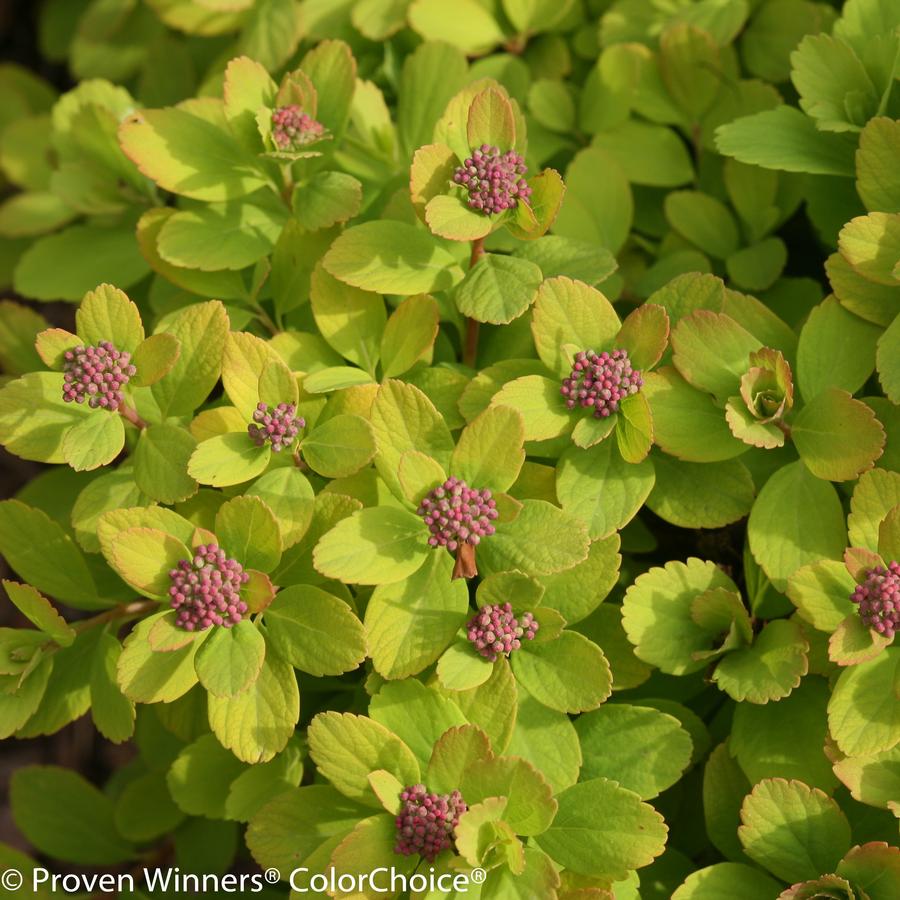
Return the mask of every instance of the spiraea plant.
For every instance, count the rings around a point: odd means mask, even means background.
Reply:
[[[234,0],[50,2],[40,9],[40,52],[72,77],[53,85],[18,65],[0,65],[0,283],[0,440],[14,473],[1,503],[0,736],[42,749],[11,775],[9,797],[16,844],[0,844],[0,869],[126,875],[147,867],[221,878],[269,870],[259,896],[418,900],[801,900],[895,900],[900,894],[900,185],[900,6],[887,0],[809,3],[798,0],[408,0]],[[371,873],[459,878],[466,887],[387,889]],[[138,884],[137,897],[171,896],[171,888]]]

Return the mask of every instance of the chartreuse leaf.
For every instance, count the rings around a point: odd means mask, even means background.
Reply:
[[[313,585],[294,585],[279,592],[265,612],[269,640],[281,656],[296,668],[315,676],[338,675],[355,669],[366,657],[366,640],[362,624],[345,601]]]
[[[247,332],[228,332],[225,338],[221,369],[223,386],[228,397],[248,422],[260,400],[259,389],[260,381],[269,365],[273,365],[279,374],[275,376],[278,382],[284,377],[283,362],[274,348],[262,339]],[[290,401],[294,397],[280,397],[277,402]],[[295,388],[291,388],[292,396]]]
[[[214,734],[205,734],[183,748],[166,772],[166,785],[174,801],[183,812],[189,815],[223,818],[225,814],[225,788],[246,769],[246,765],[220,744]]]
[[[304,459],[314,471],[327,477],[336,478],[351,475],[367,465],[375,454],[375,446],[370,425],[363,417],[355,415],[337,415],[312,429],[302,440],[301,449]]]
[[[893,560],[900,557],[900,506],[894,506],[881,522],[879,526],[878,551],[884,560]]]
[[[839,235],[838,246],[841,254],[856,272],[868,280],[895,288],[899,280],[895,274],[900,256],[900,215],[881,212],[874,212],[853,219],[844,226]]]
[[[144,340],[137,346],[132,359],[137,371],[130,382],[138,386],[148,386],[158,381],[168,373],[174,365],[180,353],[180,343],[175,336],[165,333],[159,333]]]
[[[230,628],[216,627],[210,637],[201,644],[195,659],[195,666],[200,683],[215,697],[231,698],[245,691],[259,676],[265,657],[265,640],[257,627],[247,618]]]
[[[839,559],[846,544],[846,534],[841,504],[833,486],[813,476],[802,462],[794,462],[784,466],[772,475],[762,488],[753,506],[748,523],[748,538],[751,551],[776,589],[783,589],[791,575],[801,567],[824,558]]]
[[[469,642],[457,641],[449,646],[439,659],[435,671],[441,686],[450,691],[464,691],[473,689],[485,683],[492,676],[493,666],[477,653]]]
[[[425,561],[430,549],[427,544],[427,530],[422,519],[413,513],[393,507],[366,508],[341,521],[320,539],[313,552],[313,559],[316,569],[323,575],[350,583],[367,584],[388,584],[400,581],[414,573]]]
[[[381,814],[362,819],[355,826],[352,832],[340,841],[331,854],[329,863],[335,870],[360,879],[373,872],[390,871],[390,867],[396,867],[395,871],[402,872],[408,875],[415,867],[415,857],[396,859],[392,844],[396,834],[396,825],[391,817]],[[336,896],[351,896],[341,893]],[[298,885],[302,884],[302,880],[298,880]]]
[[[522,846],[512,829],[503,819],[509,798],[502,796],[495,796],[471,805],[461,817],[456,829],[456,848],[460,856],[471,866],[484,865],[493,869],[504,866],[520,872],[524,863]]]
[[[608,663],[599,647],[579,632],[564,631],[557,639],[542,643],[529,644],[511,656],[511,666],[517,679],[535,699],[547,706],[560,712],[573,713],[596,709],[611,693],[612,678]]]
[[[488,408],[465,427],[461,433],[450,460],[450,471],[478,489],[487,488],[496,492],[507,491],[517,479],[525,458],[524,443],[524,429],[521,415],[516,410],[501,406]]]
[[[316,323],[323,337],[341,355],[360,366],[373,375],[379,358],[379,348],[386,321],[384,304],[378,294],[356,288],[337,279],[319,265],[313,273],[310,286],[310,300]]]
[[[563,349],[564,344],[574,344],[580,350],[592,349],[599,352],[612,344],[621,326],[620,320],[606,297],[599,291],[581,282],[561,276],[545,280],[538,290],[533,312],[532,331],[539,357],[551,371],[560,377],[567,376],[571,370],[571,363]]]
[[[557,471],[556,492],[564,511],[587,524],[590,537],[594,539],[606,537],[625,525],[636,515],[653,488],[655,478],[653,464],[649,459],[633,465],[625,462],[613,441],[605,441],[587,450],[572,447],[562,455]]]
[[[244,196],[264,186],[268,181],[253,155],[239,144],[224,126],[223,108],[220,102],[207,98],[186,107],[141,111],[128,116],[120,127],[119,136],[122,149],[144,174],[166,190],[198,200],[220,202]]]
[[[444,691],[456,704],[472,724],[478,726],[487,736],[495,752],[504,752],[510,740],[516,719],[517,685],[507,660],[503,659],[493,665],[490,678],[482,684],[472,689],[449,692]]]
[[[397,221],[381,220],[350,227],[333,243],[321,262],[328,273],[349,285],[368,291],[409,295],[449,289],[463,278],[463,273],[451,254],[424,230]]]
[[[519,513],[513,521],[497,523],[495,534],[479,544],[479,559],[484,561],[486,571],[500,572],[516,569],[528,575],[543,575],[563,571],[587,558],[589,547],[588,530],[585,523],[546,501],[538,500],[525,500]]]
[[[707,194],[697,191],[676,191],[667,195],[665,202],[665,215],[671,226],[683,237],[705,253],[716,258],[727,258],[737,251],[739,246],[739,236],[736,222],[728,209],[722,202]]]
[[[108,605],[100,598],[93,577],[79,548],[62,527],[43,512],[16,500],[0,501],[0,549],[8,564],[21,578],[43,593],[79,608],[96,608]],[[47,560],[53,560],[53,565],[48,565]]]
[[[719,632],[699,624],[692,614],[695,600],[708,591],[720,589],[736,594],[736,587],[731,579],[711,562],[691,558],[685,563],[673,561],[662,567],[655,567],[637,578],[626,592],[623,608],[623,625],[638,657],[670,674],[685,674],[705,668],[708,660],[695,656],[710,648]]]
[[[798,610],[800,618],[822,631],[832,633],[851,613],[854,607],[849,598],[855,588],[854,580],[843,563],[832,560],[824,560],[801,567],[788,579],[786,593]]]
[[[463,0],[457,9],[451,10],[436,0],[414,0],[408,11],[409,25],[426,41],[435,40],[447,42],[468,54],[479,55],[504,39],[503,32],[490,12],[475,0]]]
[[[879,378],[886,395],[896,404],[900,402],[900,365],[897,361],[900,354],[900,314],[880,337],[878,341],[876,358]]]
[[[106,410],[92,410],[93,414],[83,418],[66,432],[62,442],[62,454],[66,462],[77,471],[89,471],[109,463],[122,451],[125,436],[123,421],[121,417]]]
[[[542,273],[537,265],[525,259],[497,254],[485,254],[467,274],[456,290],[455,295],[458,308],[464,315],[482,322],[497,324],[506,324],[524,313],[534,300],[542,279]]]
[[[335,224],[344,222],[358,214],[362,200],[362,185],[356,178],[341,172],[327,171],[318,173],[307,182],[296,186],[291,198],[292,208],[297,221],[308,231],[328,228]]]
[[[192,453],[187,466],[188,475],[197,482],[215,487],[222,487],[243,483],[257,477],[265,471],[271,457],[271,449],[269,445],[257,446],[245,431],[222,434],[200,442]]]
[[[624,398],[615,419],[615,426],[618,449],[622,457],[627,463],[636,464],[643,462],[649,454],[653,441],[653,432],[652,415],[646,398],[641,393]],[[576,435],[573,431],[573,440]]]
[[[429,554],[421,568],[403,581],[376,587],[369,600],[365,614],[365,642],[375,670],[386,679],[394,679],[416,674],[435,660],[450,642],[463,622],[468,608],[468,595],[463,580],[451,580],[452,559],[448,553]]]
[[[672,895],[672,900],[714,900],[726,896],[734,900],[775,900],[781,891],[782,885],[758,869],[741,863],[731,862],[722,862],[692,872]]]
[[[856,271],[840,253],[833,253],[826,261],[825,266],[832,289],[840,302],[845,308],[864,319],[878,325],[885,327],[891,324],[897,313],[900,296],[900,282],[895,286],[881,285],[867,279]]]
[[[808,671],[808,654],[809,645],[804,636],[802,626],[793,620],[775,620],[768,623],[756,637],[752,646],[729,653],[721,659],[713,674],[713,680],[737,702],[765,703],[785,697],[800,684],[800,680]]]
[[[474,241],[484,238],[491,232],[492,223],[489,217],[472,209],[465,204],[460,196],[440,193],[428,200],[424,210],[424,217],[430,231],[439,237],[457,241]],[[439,177],[445,175],[443,166],[433,177]],[[431,191],[430,185],[421,185],[418,190]],[[445,188],[446,182],[439,186]]]
[[[267,761],[283,750],[293,733],[299,717],[299,692],[293,668],[279,656],[267,641],[264,662],[257,678],[243,692],[232,697],[220,697],[210,694],[208,701],[209,725],[219,741],[244,762],[254,764]]]
[[[244,494],[259,497],[268,507],[276,519],[281,536],[282,546],[285,549],[297,543],[306,532],[312,519],[314,502],[314,492],[308,480],[302,472],[295,467],[282,467],[268,472],[257,480]]]
[[[136,703],[172,702],[187,693],[197,682],[194,661],[199,642],[195,640],[178,649],[164,652],[153,651],[149,641],[150,632],[159,620],[168,614],[168,610],[139,621],[125,640],[117,664],[118,683],[124,695]]]
[[[179,357],[165,378],[153,385],[151,390],[163,416],[189,415],[204,402],[221,375],[223,349],[229,329],[229,318],[224,306],[216,300],[189,306],[166,322],[163,330],[178,339],[181,349]]]
[[[144,338],[144,331],[137,306],[130,300],[124,292],[109,284],[102,284],[94,290],[88,292],[84,297],[76,314],[76,330],[80,338],[87,344],[98,344],[104,340],[112,342],[118,350],[133,353]]]
[[[606,704],[600,708],[579,717],[575,724],[584,757],[580,778],[587,780],[598,777],[614,779],[624,788],[634,791],[643,799],[651,799],[676,782],[690,764],[693,746],[690,736],[673,716],[647,707],[622,704]]]
[[[664,851],[667,829],[662,818],[651,806],[642,802],[638,795],[604,778],[594,778],[572,786],[558,795],[559,809],[551,827],[534,840],[558,864],[578,874],[615,881],[623,880],[630,870],[648,865]],[[597,816],[600,809],[607,811],[605,816]]]
[[[813,474],[820,478],[832,481],[854,480],[863,470],[870,469],[884,448],[884,430],[869,407],[838,388],[829,388],[812,400],[797,414],[791,429],[793,441],[803,461]]]
[[[544,440],[561,436],[573,426],[574,417],[566,407],[560,392],[560,383],[540,375],[526,375],[508,382],[495,394],[491,401],[491,405],[508,407],[520,413],[524,424],[526,440]]]
[[[35,848],[60,860],[82,865],[109,866],[128,861],[135,853],[133,846],[121,837],[114,825],[112,800],[76,773],[56,766],[28,766],[17,770],[13,775],[10,786],[10,801],[16,826]]]
[[[95,727],[107,739],[114,743],[120,743],[129,739],[133,734],[135,723],[135,704],[123,694],[117,679],[117,667],[122,648],[117,638],[108,632],[103,632],[99,637],[91,667],[90,693],[91,715]]]
[[[0,696],[0,737],[5,739],[13,736],[28,723],[41,707],[45,697],[55,663],[54,657],[50,656],[40,658],[40,652],[36,651],[32,660],[27,663],[17,661],[16,668],[22,667],[20,672],[0,676],[0,687],[4,688]],[[36,632],[31,633],[43,640],[43,636]],[[74,714],[81,713],[80,708],[73,709]],[[65,722],[53,723],[57,727],[61,727]]]
[[[134,481],[146,496],[163,503],[174,503],[183,501],[194,495],[199,487],[197,481],[187,472],[191,457],[198,444],[186,429],[173,425],[163,424],[150,426],[142,430],[134,455]]]
[[[65,621],[51,603],[39,592],[29,585],[3,579],[2,584],[11,602],[33,625],[61,646],[70,646],[75,639],[76,633]]]
[[[181,560],[190,559],[194,556],[186,545],[175,537],[158,529],[143,527],[133,527],[115,534],[111,542],[111,563],[122,578],[137,591],[153,599],[165,599],[171,584],[169,573]]]
[[[859,846],[855,846],[846,854],[837,867],[837,874],[849,880],[876,900],[889,900],[900,888],[900,860],[895,847],[881,842],[872,842]]]
[[[900,177],[890,161],[900,149],[900,123],[888,117],[870,118],[861,133],[856,159],[857,190],[868,210],[900,214]]]
[[[420,777],[420,767],[409,747],[387,728],[370,718],[347,713],[325,712],[317,715],[310,724],[308,732],[310,755],[318,770],[338,791],[353,800],[380,809],[381,803],[373,792],[368,780],[369,774],[378,770],[384,770],[392,774],[404,785],[416,784]]]
[[[900,650],[888,647],[870,661],[845,668],[836,682],[828,706],[829,731],[841,751],[849,756],[867,755],[886,751],[900,743],[900,716],[895,695],[900,659]]]
[[[240,496],[230,500],[220,507],[215,518],[215,532],[228,555],[236,559],[245,567],[270,573],[279,563],[282,550],[281,536],[275,516],[263,500],[256,496]]]
[[[759,782],[745,799],[741,812],[742,825],[738,830],[740,840],[750,858],[784,881],[797,882],[817,877],[823,873],[833,872],[841,857],[850,849],[851,839],[849,823],[837,803],[820,790],[809,788],[804,782],[768,779]]]
[[[246,56],[241,56],[229,61],[225,69],[223,92],[224,102],[224,114],[233,132],[249,151],[258,153],[261,148],[256,116],[260,108],[274,106],[277,87],[262,64]]]
[[[246,768],[230,785],[225,804],[225,814],[228,819],[247,822],[271,800],[297,786],[303,776],[303,755],[297,738],[292,738],[286,748],[272,760]]]
[[[427,294],[405,298],[398,306],[388,319],[381,337],[380,354],[384,378],[393,378],[409,370],[419,361],[430,362],[434,343],[438,333],[440,315],[437,302]]]
[[[448,466],[454,442],[445,421],[425,394],[414,386],[395,380],[389,380],[380,385],[371,410],[370,421],[376,445],[375,465],[380,476],[397,496],[404,496],[397,474],[402,454],[409,450],[418,451],[434,458],[444,467]]]
[[[748,446],[734,437],[721,410],[716,406],[712,397],[695,389],[673,368],[666,366],[655,372],[644,374],[645,382],[642,392],[647,399],[652,413],[655,443],[665,452],[688,462],[705,463],[728,460],[747,452]]]
[[[834,765],[834,773],[848,788],[854,798],[868,805],[889,808],[889,804],[895,803],[900,782],[898,778],[898,762],[900,762],[900,747],[896,746],[887,751],[864,756],[843,758]]]

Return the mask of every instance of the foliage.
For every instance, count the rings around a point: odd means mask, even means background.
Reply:
[[[225,873],[248,856],[285,879],[264,896],[287,897],[291,871],[363,873],[379,866],[486,874],[481,900],[830,897],[883,900],[900,896],[900,648],[900,88],[900,6],[888,0],[457,0],[78,0],[49,0],[40,11],[41,52],[69,69],[76,85],[65,93],[15,64],[0,66],[0,280],[16,297],[0,303],[0,444],[40,471],[0,508],[0,550],[14,573],[3,585],[20,627],[0,628],[0,734],[25,740],[54,733],[86,714],[107,741],[134,744],[138,754],[101,789],[59,767],[24,767],[12,777],[12,816],[35,852],[62,865],[134,865],[171,845],[184,871]],[[398,831],[426,797],[451,818],[429,827],[437,849]]]

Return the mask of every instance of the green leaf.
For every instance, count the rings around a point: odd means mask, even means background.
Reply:
[[[354,670],[366,657],[366,639],[363,626],[345,601],[311,585],[294,585],[279,592],[264,614],[270,641],[280,655],[294,667],[317,677],[342,674]]]
[[[397,221],[381,220],[366,223],[349,228],[333,243],[323,259],[322,265],[330,274],[349,285],[369,291],[408,295],[449,289],[463,278],[463,273],[450,253],[425,231]]]
[[[825,269],[836,297],[845,308],[864,319],[882,327],[889,326],[900,309],[900,283],[895,286],[881,285],[867,279],[857,272],[841,254],[835,252],[825,261]]]
[[[870,118],[862,130],[856,157],[857,190],[868,210],[900,214],[900,177],[891,162],[900,147],[900,123],[888,117]]]
[[[122,648],[117,638],[107,632],[99,636],[91,666],[90,694],[91,716],[95,727],[108,740],[114,743],[121,743],[132,737],[135,724],[135,704],[123,694],[117,680],[117,667]]]
[[[222,354],[229,328],[229,318],[224,306],[218,300],[191,305],[167,321],[163,330],[179,340],[181,348],[179,358],[166,377],[152,386],[151,390],[163,416],[181,416],[190,414],[205,401],[220,377],[222,369]]]
[[[561,436],[572,426],[573,418],[571,412],[567,409],[560,393],[560,383],[540,375],[527,375],[508,382],[491,398],[491,405],[495,407],[508,407],[519,412],[525,427],[524,436],[526,440],[543,440]]]
[[[837,803],[820,790],[810,788],[802,782],[768,779],[757,784],[745,800],[741,812],[742,824],[737,833],[749,857],[784,881],[795,882],[817,877],[822,873],[832,872],[851,844],[850,825]]]
[[[379,348],[386,321],[384,303],[378,294],[352,287],[333,277],[319,265],[313,273],[310,289],[310,301],[316,323],[323,337],[341,355],[360,366],[373,375],[379,358]]]
[[[341,172],[327,171],[318,173],[307,182],[296,187],[291,198],[292,208],[297,221],[308,231],[328,228],[335,224],[342,223],[358,214],[362,201],[362,185],[356,178]]]
[[[475,0],[460,0],[459,6],[451,10],[438,0],[414,0],[408,11],[409,25],[426,41],[445,41],[468,54],[479,55],[504,40],[503,32],[489,11]]]
[[[368,654],[376,671],[386,679],[403,678],[417,673],[435,661],[452,639],[461,625],[468,609],[468,594],[463,580],[451,580],[452,560],[449,554],[435,553],[429,556],[419,570],[403,581],[375,587],[365,611],[365,635]]]
[[[198,488],[197,481],[187,473],[191,457],[198,444],[188,431],[175,425],[150,425],[143,430],[134,453],[134,482],[149,497],[160,502],[171,504],[185,500],[194,495]]]
[[[551,827],[536,839],[537,843],[556,863],[581,875],[613,881],[623,880],[630,870],[648,865],[663,852],[667,830],[662,818],[653,808],[641,801],[638,795],[604,778],[596,778],[576,784],[558,795],[559,809]],[[596,812],[601,809],[605,810],[604,816],[599,819]]]
[[[225,69],[223,90],[224,102],[224,114],[233,132],[250,152],[258,152],[261,148],[256,116],[260,108],[274,106],[277,87],[265,68],[261,63],[244,55],[230,60]]]
[[[739,237],[736,223],[728,208],[720,201],[710,195],[697,191],[677,191],[667,195],[665,202],[665,215],[670,225],[686,239],[711,256],[723,259],[734,253],[739,248]]]
[[[821,631],[832,632],[853,612],[853,606],[849,598],[855,588],[855,583],[844,564],[833,560],[823,560],[798,569],[788,580],[786,591],[787,595],[798,609],[800,617]]]
[[[827,34],[810,34],[805,37],[791,55],[792,81],[800,96],[799,107],[815,120],[819,130],[833,132],[856,131],[876,113],[880,98],[863,64],[849,44]]]
[[[484,560],[486,571],[498,572],[516,569],[528,575],[542,575],[556,573],[572,567],[586,558],[589,550],[588,530],[585,524],[544,500],[525,500],[515,521],[498,523],[495,533],[479,545],[479,558]]]
[[[656,187],[676,187],[691,181],[693,177],[693,166],[686,146],[670,128],[663,126],[629,119],[616,128],[598,133],[591,144],[609,153],[622,168],[631,183]]]
[[[455,297],[460,312],[479,321],[505,325],[525,313],[533,301],[543,278],[541,270],[536,264],[520,258],[495,254],[485,254],[467,274],[456,290]]]
[[[625,461],[631,464],[639,464],[647,458],[653,444],[653,434],[652,415],[646,398],[639,393],[625,398],[622,402],[618,413],[615,417],[615,426],[618,449]]]
[[[775,109],[767,110],[737,119],[718,128],[716,134],[716,145],[720,153],[748,164],[791,172],[852,177],[855,173],[854,157],[855,143],[852,136],[825,133],[818,130],[813,120],[797,109],[789,106],[780,106]]]
[[[730,279],[738,286],[751,290],[762,291],[772,286],[782,273],[787,262],[788,254],[787,248],[781,238],[771,237],[752,245],[734,252],[726,258],[726,268]]]
[[[66,462],[77,471],[89,471],[110,463],[122,450],[125,439],[124,425],[121,417],[107,410],[98,409],[90,411],[94,414],[86,416],[76,425],[68,430],[63,440],[62,451]]]
[[[157,236],[157,250],[163,260],[174,266],[204,271],[239,270],[254,264],[272,251],[289,214],[272,191],[266,189],[242,199],[196,207],[176,212],[165,221]]]
[[[659,68],[663,83],[669,94],[680,109],[693,121],[697,121],[711,106],[720,88],[721,66],[718,48],[709,33],[687,22],[669,25],[660,37]]]
[[[256,477],[265,471],[271,458],[271,451],[269,446],[258,447],[245,432],[232,432],[210,438],[197,444],[188,462],[187,469],[188,475],[198,482],[216,487],[221,487],[244,483]]]
[[[592,539],[607,537],[633,519],[653,489],[655,478],[653,463],[648,460],[635,464],[625,463],[612,441],[605,441],[587,450],[572,447],[562,455],[557,471],[556,492],[564,511],[586,523]]]
[[[168,373],[177,360],[180,353],[180,345],[177,339],[172,335],[163,333],[151,336],[139,344],[133,356],[133,362],[137,370],[136,375],[132,377],[131,382],[138,386],[148,386],[158,381]]]
[[[265,640],[257,627],[247,618],[230,628],[216,627],[210,637],[203,642],[196,655],[195,666],[198,677],[204,688],[216,697],[232,698],[246,690],[258,677],[263,665],[265,656]]]
[[[188,815],[212,818],[225,818],[226,789],[248,767],[221,745],[213,734],[205,734],[183,748],[172,763],[165,776],[166,787],[180,810]]]
[[[239,496],[228,501],[219,508],[215,520],[215,532],[228,555],[238,560],[246,568],[269,572],[277,566],[281,557],[282,548],[280,531],[275,516],[263,500],[256,496]]]
[[[846,544],[846,534],[842,508],[834,487],[814,477],[800,461],[784,466],[770,477],[759,493],[748,522],[749,548],[777,590],[782,590],[793,573],[802,566],[823,559],[840,559]]]
[[[405,298],[398,306],[388,320],[381,337],[380,354],[384,378],[391,378],[403,374],[421,360],[430,362],[433,346],[438,333],[440,315],[438,305],[432,297],[424,295]]]
[[[560,235],[547,235],[534,241],[526,242],[515,248],[513,256],[529,260],[539,266],[545,278],[561,275],[584,282],[593,286],[602,282],[616,270],[616,259],[609,251],[595,245],[590,242]]]
[[[685,528],[719,528],[737,521],[750,513],[755,496],[754,482],[749,470],[739,459],[703,464],[679,461],[657,453],[653,458],[655,481],[652,491],[646,501],[648,508],[667,522]]]
[[[713,674],[713,680],[737,702],[765,703],[787,697],[808,671],[808,654],[809,647],[800,624],[790,620],[775,620],[768,623],[756,637],[752,646],[729,653],[721,659]]]
[[[284,749],[293,733],[299,717],[299,692],[294,671],[291,666],[280,658],[267,643],[264,663],[257,679],[242,693],[230,698],[220,698],[210,694],[208,702],[209,724],[219,741],[241,760],[253,764],[268,761]]]
[[[562,348],[566,344],[574,344],[581,350],[593,349],[598,352],[611,346],[620,330],[621,323],[611,304],[601,292],[583,283],[564,277],[554,277],[543,282],[538,290],[533,313],[532,330],[539,357],[552,372],[562,378],[570,374],[572,364]]]
[[[368,780],[369,774],[378,770],[384,770],[392,774],[404,785],[416,784],[421,776],[419,766],[410,748],[398,737],[382,725],[370,718],[347,713],[325,712],[317,715],[310,724],[308,733],[311,758],[322,775],[329,780],[336,789],[350,799],[381,809],[381,803],[373,792]]]
[[[559,638],[543,643],[528,644],[521,651],[511,654],[511,666],[517,679],[536,700],[559,712],[574,713],[595,709],[608,698],[611,692],[612,679],[609,666],[600,648],[583,635],[573,631],[564,631]]]
[[[8,564],[21,578],[46,595],[79,608],[93,609],[107,605],[97,596],[98,591],[84,557],[78,547],[61,526],[43,512],[18,501],[8,500],[0,503],[0,549]],[[53,560],[53,565],[48,565],[47,560]]]
[[[501,406],[488,408],[465,427],[461,433],[450,460],[450,472],[478,489],[487,488],[496,492],[507,491],[517,479],[525,458],[522,416],[515,410]]]
[[[636,793],[643,799],[651,799],[678,781],[691,762],[693,745],[690,736],[673,716],[647,707],[622,704],[607,704],[596,710],[580,716],[575,725],[584,755],[581,778],[585,780],[600,777],[614,779],[623,787]]]
[[[796,417],[791,429],[792,438],[802,460],[815,476],[832,481],[854,480],[861,472],[872,467],[875,461],[882,453],[885,439],[883,428],[869,407],[838,388],[829,388],[806,405]]]
[[[181,560],[192,559],[193,555],[186,545],[172,535],[158,529],[142,527],[134,527],[117,533],[111,542],[112,564],[121,577],[137,591],[154,599],[165,599],[172,582],[168,574]]]
[[[243,822],[247,822],[272,800],[298,786],[303,774],[303,755],[297,741],[293,738],[283,752],[267,763],[258,764],[248,768],[231,783],[225,805],[225,814],[227,818]]]
[[[706,463],[727,460],[747,452],[747,445],[733,437],[720,408],[716,407],[713,398],[695,389],[673,368],[665,367],[646,375],[643,391],[649,402],[653,418],[654,438],[659,447],[667,453],[689,462]]]
[[[264,186],[267,180],[253,156],[241,146],[226,130],[221,106],[213,99],[199,101],[186,107],[139,111],[128,116],[118,130],[122,149],[144,174],[166,190],[198,200],[220,202],[245,196]]]
[[[841,254],[856,272],[868,280],[894,288],[900,280],[895,273],[900,257],[900,214],[874,212],[853,219],[844,226],[838,237],[838,247]]]
[[[777,897],[783,886],[756,868],[735,862],[721,862],[695,871],[688,876],[672,896],[672,900],[714,900],[726,896],[734,900],[758,900]]]
[[[887,648],[872,660],[844,668],[834,686],[828,709],[829,730],[839,749],[848,756],[868,755],[889,750],[900,742],[900,716],[894,692],[900,667],[900,652],[895,648]]]
[[[302,441],[301,448],[304,459],[314,471],[321,475],[333,478],[349,476],[358,471],[370,462],[375,454],[375,447],[371,429],[368,422],[359,415],[337,415],[312,429]]]
[[[900,366],[897,361],[900,350],[900,314],[881,336],[878,341],[877,350],[877,364],[879,379],[886,395],[896,404],[900,403]]]
[[[13,284],[17,293],[32,299],[50,301],[64,300],[77,301],[103,281],[110,281],[124,289],[131,288],[148,273],[149,267],[139,252],[130,229],[121,226],[111,227],[94,224],[71,225],[62,231],[36,240],[21,257],[15,270]]]
[[[134,848],[118,834],[113,821],[113,804],[110,799],[76,773],[54,766],[29,766],[17,770],[13,775],[10,786],[10,800],[15,824],[29,842],[40,851],[60,860],[81,865],[110,866],[129,861],[134,855]]]
[[[350,583],[365,584],[388,584],[400,581],[414,573],[425,562],[430,549],[427,544],[427,528],[418,516],[405,510],[392,507],[379,507],[361,510],[340,522],[320,539],[313,552],[313,559],[316,569],[323,575]]]
[[[61,646],[69,646],[74,642],[76,633],[66,622],[51,603],[30,585],[18,583],[4,579],[2,584],[11,602],[33,625]]]
[[[686,563],[672,561],[661,567],[655,567],[637,578],[626,592],[623,607],[623,625],[639,659],[652,664],[668,674],[681,675],[702,669],[709,663],[701,654],[711,648],[721,629],[704,626],[693,614],[697,598],[714,591],[726,591],[738,598],[735,583],[713,563],[690,557]]]

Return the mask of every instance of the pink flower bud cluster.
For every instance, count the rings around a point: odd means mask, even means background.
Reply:
[[[891,561],[886,569],[882,566],[877,566],[868,571],[865,582],[857,586],[850,599],[859,605],[860,618],[866,626],[887,638],[892,638],[900,629],[900,562]]]
[[[520,619],[514,616],[511,605],[507,603],[486,605],[467,623],[467,637],[480,655],[492,663],[501,655],[509,656],[511,652],[520,648],[522,639],[533,640],[539,628],[539,624],[530,612],[524,613]]]
[[[81,345],[65,352],[63,367],[64,376],[63,401],[81,403],[87,399],[90,408],[104,408],[115,412],[123,401],[122,389],[136,373],[136,368],[130,361],[132,356],[126,351],[119,351],[109,341],[102,341],[96,346]]]
[[[464,480],[451,477],[435,488],[422,500],[417,512],[424,520],[432,534],[428,543],[434,547],[445,547],[453,553],[463,543],[478,545],[482,537],[493,535],[496,529],[490,522],[498,517],[496,503],[489,489],[478,490],[470,488]]]
[[[579,352],[576,356],[570,376],[564,379],[560,390],[568,408],[573,409],[576,405],[593,410],[594,418],[606,418],[618,411],[621,400],[630,395],[637,393],[643,385],[642,372],[633,369],[626,350],[617,349],[610,353],[605,351],[599,354],[591,350]]]
[[[300,416],[296,416],[296,408],[294,404],[280,403],[274,408],[260,401],[253,415],[254,424],[248,425],[248,432],[251,438],[257,446],[262,447],[267,441],[271,443],[272,451],[277,452],[290,447],[301,428],[305,427],[305,419]]]
[[[323,137],[325,129],[322,124],[307,114],[302,112],[300,106],[292,104],[276,108],[272,114],[272,137],[276,145],[280,150],[295,151]]]
[[[417,853],[431,863],[443,850],[451,848],[455,837],[454,831],[461,815],[469,809],[458,790],[444,795],[428,792],[424,784],[416,784],[405,789],[400,795],[402,806],[395,820],[397,840],[394,851],[405,856]]]
[[[502,155],[497,147],[485,144],[474,150],[471,157],[454,170],[453,181],[468,190],[468,204],[470,208],[491,215],[516,207],[519,199],[526,200],[531,194],[531,190],[524,178],[527,168],[521,155],[511,149]]]
[[[247,604],[239,598],[241,587],[250,579],[241,564],[227,557],[224,551],[215,543],[196,546],[192,560],[182,560],[169,573],[172,584],[169,590],[172,608],[177,610],[176,624],[188,631],[202,631],[213,625],[231,627],[241,621],[248,610]]]

